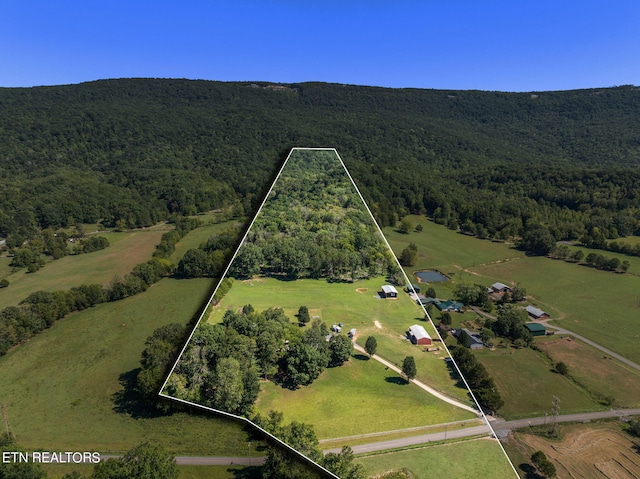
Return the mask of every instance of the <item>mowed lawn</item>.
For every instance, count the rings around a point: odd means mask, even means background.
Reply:
[[[32,293],[39,290],[52,291],[68,289],[85,284],[96,284],[106,285],[117,276],[122,277],[130,272],[135,265],[146,261],[150,258],[163,233],[167,231],[166,227],[118,233],[102,232],[98,234],[109,239],[110,246],[103,250],[85,254],[67,256],[48,263],[41,269],[34,273],[27,273],[24,268],[6,277],[10,282],[10,287],[0,289],[0,310],[10,305],[16,305]],[[0,260],[6,261],[7,257]]]
[[[543,341],[537,340],[537,345],[555,362],[563,362],[569,365],[569,375],[590,391],[603,397],[612,397],[616,407],[640,408],[640,372],[608,356],[588,345],[569,337],[563,338],[554,336],[545,338]]]
[[[434,357],[428,359],[422,350],[399,338],[409,326],[421,320],[422,310],[402,292],[397,300],[378,299],[377,293],[384,283],[384,277],[353,283],[329,283],[324,280],[305,279],[294,281],[282,281],[272,278],[256,278],[248,281],[236,281],[218,307],[214,308],[209,321],[219,322],[227,309],[238,310],[249,303],[258,311],[273,307],[281,307],[294,322],[299,307],[306,304],[312,316],[317,316],[328,325],[343,323],[343,334],[356,327],[360,341],[363,345],[367,332],[379,332],[379,348],[384,348],[393,362],[400,363],[408,355],[425,356],[418,361],[419,377],[434,387],[466,400],[466,392],[457,389],[455,379],[451,378],[444,360]],[[326,370],[313,385],[291,391],[264,382],[258,405],[261,411],[281,409],[289,420],[307,420],[317,427],[321,437],[326,438],[403,428],[418,424],[412,423],[408,412],[398,413],[398,404],[405,404],[406,411],[415,411],[423,425],[469,418],[472,414],[443,402],[414,386],[396,384],[400,378],[397,374],[388,372],[377,362],[353,359],[344,367]],[[378,329],[374,324],[377,320],[384,329]],[[393,341],[386,347],[387,337]],[[360,410],[360,416],[354,416]]]
[[[384,365],[361,354],[357,354],[341,367],[327,369],[309,386],[293,391],[268,382],[261,383],[261,391],[257,405],[258,410],[265,415],[270,410],[280,410],[284,412],[286,422],[295,421],[313,424],[319,439],[327,439],[428,425],[473,418],[473,414],[439,400],[413,384],[407,384],[397,373],[386,369]]]
[[[12,350],[0,360],[1,381],[0,404],[6,404],[11,426],[20,445],[27,449],[115,452],[122,452],[145,440],[158,440],[170,451],[177,454],[210,455],[243,455],[247,453],[247,438],[240,424],[217,416],[197,417],[181,413],[164,417],[133,417],[126,412],[116,412],[115,394],[123,390],[118,377],[124,373],[135,374],[146,339],[157,327],[174,322],[187,324],[202,306],[210,291],[211,279],[183,280],[163,279],[144,293],[113,303],[102,304],[88,310],[72,314],[56,323],[52,327]]]
[[[509,348],[497,348],[494,352],[487,349],[477,350],[473,353],[492,375],[497,388],[506,404],[499,411],[500,415],[508,419],[539,416],[543,416],[545,412],[551,414],[553,395],[557,396],[560,400],[560,408],[561,414],[565,414],[601,410],[605,408],[591,398],[588,392],[577,386],[566,377],[551,371],[552,367],[549,360],[540,353],[528,348],[517,349]]]
[[[489,439],[476,439],[467,441],[436,445],[418,449],[386,453],[365,457],[360,457],[355,460],[364,465],[371,476],[378,475],[390,470],[405,468],[410,471],[412,479],[429,479],[437,477],[448,478],[476,478],[513,479],[518,477],[505,454],[497,441]]]

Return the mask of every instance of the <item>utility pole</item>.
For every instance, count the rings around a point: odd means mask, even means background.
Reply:
[[[2,415],[4,427],[4,435],[6,439],[7,440],[11,442],[15,439],[10,427],[8,413],[6,404],[2,404],[1,406],[0,404],[0,410]]]

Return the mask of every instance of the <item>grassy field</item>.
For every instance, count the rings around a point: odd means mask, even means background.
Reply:
[[[507,419],[513,419],[525,417],[543,416],[545,411],[550,415],[553,395],[559,396],[560,402],[561,414],[565,414],[599,410],[604,408],[596,403],[587,392],[577,386],[566,377],[551,371],[552,366],[545,356],[529,348],[518,349],[510,348],[497,348],[494,352],[487,349],[476,350],[475,354],[478,359],[491,373],[506,405],[498,412]]]
[[[319,439],[334,438],[427,425],[472,418],[473,414],[448,404],[428,394],[413,384],[407,384],[397,373],[386,371],[382,364],[359,354],[343,366],[326,370],[312,385],[293,391],[268,382],[263,383],[257,406],[260,411],[265,413],[272,409],[284,411],[286,421],[297,421],[313,424]],[[394,404],[390,408],[390,397]]]
[[[563,338],[552,336],[536,341],[537,345],[555,362],[563,362],[570,365],[569,375],[595,395],[603,398],[609,396],[613,398],[616,407],[622,407],[635,408],[640,407],[640,372],[616,360],[601,353],[590,346],[569,337]]]
[[[377,335],[379,354],[397,364],[401,364],[405,356],[412,355],[416,358],[419,379],[453,397],[468,401],[466,390],[457,386],[457,381],[451,378],[442,358],[443,354],[423,353],[421,348],[411,345],[404,337],[409,326],[417,322],[423,324],[432,337],[436,337],[433,327],[422,319],[423,311],[402,292],[397,300],[378,299],[377,293],[385,282],[383,277],[354,283],[328,283],[323,280],[306,279],[290,282],[269,278],[258,278],[250,281],[236,282],[219,306],[212,311],[210,322],[220,322],[226,309],[238,309],[250,303],[258,312],[273,306],[283,308],[286,314],[293,319],[300,305],[307,305],[311,314],[317,316],[329,326],[343,322],[343,332],[356,327],[358,343],[364,345],[367,334]],[[375,326],[376,320],[382,328]]]
[[[46,264],[43,268],[35,273],[26,273],[26,269],[22,269],[8,276],[10,287],[0,289],[0,309],[10,305],[15,305],[32,293],[39,290],[52,291],[67,289],[76,286],[93,283],[106,284],[118,275],[123,276],[131,271],[136,264],[147,261],[151,256],[162,235],[168,229],[164,227],[121,233],[103,232],[99,234],[109,239],[110,245],[106,249],[86,254],[67,256]],[[0,260],[8,263],[9,259],[3,256]]]
[[[179,479],[236,479],[241,476],[244,479],[260,479],[259,468],[255,467],[231,466],[178,466],[179,475]],[[48,475],[48,479],[60,479],[66,474],[76,471],[89,478],[93,470],[93,465],[88,465],[76,464],[70,465],[48,464],[41,467]]]
[[[197,216],[205,224],[191,231],[184,237],[180,241],[176,246],[175,250],[169,259],[175,264],[176,266],[186,251],[193,248],[198,248],[198,246],[212,236],[220,233],[230,227],[238,224],[243,221],[240,219],[230,220],[218,223],[209,223],[210,221],[215,220],[215,216],[207,215],[209,216]]]
[[[147,439],[159,440],[172,453],[233,455],[247,451],[247,437],[240,424],[217,417],[196,417],[182,413],[164,417],[135,417],[128,413],[126,404],[122,405],[125,412],[117,412],[116,395],[123,389],[119,379],[122,373],[135,373],[147,337],[158,327],[171,322],[188,323],[209,295],[212,280],[178,280],[164,279],[144,293],[117,302],[105,304],[69,316],[1,358],[2,384],[0,391],[0,404],[6,404],[12,428],[20,444],[27,449],[64,450],[97,450],[101,452],[122,452]]]
[[[379,454],[367,457],[359,457],[356,461],[363,464],[371,475],[381,474],[391,469],[407,468],[415,479],[430,479],[435,477],[456,478],[474,478],[513,479],[516,475],[504,453],[495,440],[485,439],[477,439],[468,441],[430,446],[425,448]]]

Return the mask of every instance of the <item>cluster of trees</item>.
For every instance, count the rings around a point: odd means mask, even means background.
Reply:
[[[317,320],[312,322],[311,326],[303,329],[293,324],[280,308],[270,308],[260,313],[256,312],[251,305],[245,305],[241,312],[227,311],[221,324],[202,323],[198,327],[167,385],[167,393],[176,397],[193,401],[236,414],[246,414],[253,404],[259,391],[258,378],[270,379],[290,388],[311,384],[325,368],[339,366],[349,359],[353,350],[353,343],[344,335],[333,336],[327,341],[329,331],[324,323]]]
[[[401,253],[400,258],[399,256],[399,261],[402,266],[412,266],[416,264],[417,258],[417,247],[414,243],[410,243]]]
[[[457,346],[451,349],[452,356],[460,370],[461,373],[467,381],[470,388],[477,400],[480,406],[494,413],[505,404],[491,377],[482,364],[478,362],[470,349],[461,346]]]
[[[627,272],[630,266],[629,261],[620,259],[616,257],[609,258],[599,253],[592,252],[585,256],[582,250],[571,251],[567,245],[558,245],[549,253],[549,257],[556,259],[560,259],[571,262],[580,263],[584,260],[586,264],[601,270],[623,273]]]
[[[224,270],[239,240],[240,235],[242,231],[239,225],[235,225],[228,228],[219,234],[211,236],[208,240],[204,242],[197,248],[189,249],[184,255],[180,261],[176,270],[176,276],[183,278],[210,277],[220,277]]]
[[[543,451],[538,450],[531,455],[531,460],[540,474],[545,478],[553,478],[556,474],[556,469],[554,465],[547,458]]]
[[[75,253],[88,253],[101,250],[107,248],[110,244],[107,238],[102,236],[91,236],[82,240],[81,240],[79,244],[74,250]]]
[[[481,307],[484,310],[490,312],[494,309],[493,301],[489,296],[487,287],[481,284],[463,283],[456,283],[453,293],[454,298],[465,305],[472,305]]]
[[[349,178],[333,152],[315,151],[296,151],[291,156],[288,163],[279,176],[278,181],[253,225],[230,270],[230,274],[235,277],[248,277],[258,274],[285,276],[291,278],[305,277],[354,280],[384,274],[393,274],[398,269],[390,253],[381,239],[373,221],[359,197]]]
[[[496,321],[489,321],[485,324],[498,336],[510,339],[515,347],[521,348],[530,346],[533,341],[533,337],[530,331],[524,325],[528,320],[528,316],[525,310],[514,304],[504,304],[499,310]]]
[[[256,414],[252,420],[261,427],[283,441],[302,454],[333,473],[342,479],[365,479],[369,476],[363,465],[354,463],[353,452],[349,446],[344,446],[340,453],[331,453],[323,455],[318,439],[312,426],[294,421],[286,425],[282,424],[283,418],[282,413],[271,411],[266,417]],[[299,456],[281,447],[270,447],[267,453],[265,462],[262,468],[262,478],[267,479],[317,479],[321,477],[316,469],[306,462],[300,461]]]

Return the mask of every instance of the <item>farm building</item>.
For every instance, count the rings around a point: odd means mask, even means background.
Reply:
[[[533,306],[530,305],[525,308],[529,316],[534,319],[546,319],[550,317],[549,314]]]
[[[525,327],[531,332],[533,336],[544,336],[546,333],[546,329],[544,325],[537,323],[525,323]]]
[[[497,283],[492,284],[490,288],[488,288],[489,293],[503,293],[508,291],[510,292],[511,291],[511,287],[499,282],[495,282]]]
[[[478,333],[474,331],[471,331],[465,328],[457,329],[453,335],[457,338],[461,333],[463,331],[469,336],[470,340],[470,349],[481,349],[484,345],[480,338]]]
[[[432,339],[426,331],[423,326],[419,325],[412,325],[407,332],[407,338],[410,339],[413,344],[422,345],[432,345]]]
[[[349,332],[348,334],[349,338],[354,338],[356,334],[356,328],[352,328]]]
[[[383,285],[382,288],[383,297],[388,298],[397,298],[398,294],[398,293],[395,287],[391,285]]]
[[[435,302],[436,307],[441,311],[451,311],[460,312],[464,306],[464,304],[453,300],[448,300],[441,302]]]
[[[413,284],[413,283],[408,287],[407,288],[407,292],[411,293],[414,292],[418,295],[421,291],[421,289],[419,285],[417,284]]]

